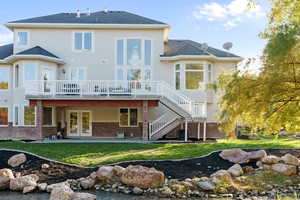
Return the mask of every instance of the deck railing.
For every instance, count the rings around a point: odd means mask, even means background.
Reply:
[[[60,96],[77,96],[81,97],[88,96],[134,96],[132,97],[141,96],[147,96],[154,95],[164,97],[176,104],[189,113],[194,117],[206,117],[206,109],[204,104],[200,103],[196,103],[190,98],[179,91],[171,87],[168,83],[161,81],[129,81],[107,80],[85,80],[81,81],[67,80],[37,80],[33,81],[25,81],[25,91],[26,95],[35,96],[55,97]]]

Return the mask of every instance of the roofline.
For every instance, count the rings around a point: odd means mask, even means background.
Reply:
[[[52,62],[59,64],[65,64],[65,63],[62,59],[58,58],[53,58],[48,56],[40,55],[11,55],[11,56],[4,58],[6,59],[0,60],[0,63],[7,64],[13,63],[18,60],[23,59],[33,59],[44,60]]]
[[[200,55],[178,55],[176,56],[161,56],[160,59],[162,61],[174,61],[186,59],[210,59],[220,61],[237,61],[239,62],[245,59],[241,57],[217,57],[212,55],[208,56]]]
[[[5,26],[10,29],[17,28],[67,28],[90,28],[109,29],[122,29],[126,28],[131,29],[166,29],[170,28],[170,25],[166,24],[91,24],[71,23],[6,23]]]

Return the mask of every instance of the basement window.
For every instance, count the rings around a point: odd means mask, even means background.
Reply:
[[[121,108],[120,111],[120,119],[119,123],[120,127],[137,127],[138,125],[138,109],[136,108]]]

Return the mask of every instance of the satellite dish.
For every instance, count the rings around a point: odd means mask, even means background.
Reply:
[[[201,48],[203,51],[207,51],[208,49],[208,44],[207,43],[203,43],[202,45],[201,43]]]
[[[223,44],[223,47],[224,49],[229,51],[233,46],[233,43],[231,42],[227,42]]]

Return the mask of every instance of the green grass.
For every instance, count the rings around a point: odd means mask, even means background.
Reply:
[[[262,140],[220,140],[216,143],[188,144],[138,144],[124,143],[120,144],[116,143],[68,143],[38,144],[15,142],[0,142],[0,148],[14,149],[26,151],[55,160],[61,161],[84,166],[93,166],[131,160],[152,160],[175,159],[198,157],[209,153],[213,151],[234,148],[300,148],[300,144],[299,140],[290,139],[284,138],[274,139],[271,137],[266,137]]]

